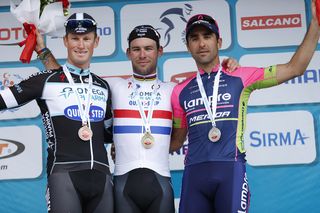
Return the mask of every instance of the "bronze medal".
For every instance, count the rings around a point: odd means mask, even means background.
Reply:
[[[87,126],[85,125],[83,126],[79,129],[78,134],[81,140],[85,141],[89,141],[92,138],[93,134],[92,130]]]

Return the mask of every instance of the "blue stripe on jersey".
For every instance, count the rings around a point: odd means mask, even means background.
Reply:
[[[118,134],[133,133],[140,133],[144,132],[144,127],[140,126],[114,126],[113,129],[114,134]],[[171,127],[156,126],[152,126],[151,128],[151,132],[154,134],[170,135],[171,133]]]

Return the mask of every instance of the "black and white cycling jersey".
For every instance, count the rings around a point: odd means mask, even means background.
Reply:
[[[48,154],[47,169],[48,177],[52,172],[59,171],[76,171],[88,169],[96,169],[108,174],[110,174],[108,163],[107,154],[104,145],[105,142],[110,142],[112,135],[107,129],[112,124],[111,101],[111,95],[108,83],[94,74],[92,74],[91,99],[89,112],[91,128],[93,133],[92,141],[84,141],[79,138],[78,131],[82,127],[81,115],[79,111],[77,96],[73,88],[76,88],[78,96],[83,99],[88,96],[89,87],[86,87],[89,77],[89,72],[85,72],[81,74],[70,71],[76,87],[69,84],[68,80],[62,68],[55,70],[48,70],[34,74],[19,83],[0,92],[0,110],[17,107],[35,99],[40,107],[48,145]]]

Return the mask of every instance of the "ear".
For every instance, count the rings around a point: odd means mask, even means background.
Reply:
[[[219,38],[217,41],[218,49],[221,49],[222,45],[222,38]]]
[[[130,53],[130,49],[128,47],[126,50],[126,54],[129,60],[130,59],[131,61]]]
[[[189,46],[189,45],[188,41],[186,44],[187,50],[190,54],[191,52]]]
[[[94,43],[95,41],[94,48],[96,48],[98,46],[100,38],[98,35],[97,38],[96,36]]]
[[[68,47],[67,36],[66,34],[63,38],[64,46],[67,48]]]
[[[159,46],[158,53],[158,57],[161,57],[163,54],[163,47],[161,46]]]

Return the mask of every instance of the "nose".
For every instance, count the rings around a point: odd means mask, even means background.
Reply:
[[[79,48],[84,48],[84,40],[82,39],[80,39],[78,45]]]
[[[200,38],[199,42],[199,46],[202,47],[206,46],[205,45],[205,40],[202,38]]]
[[[140,52],[139,57],[141,58],[145,58],[146,56],[146,52],[142,49]]]

